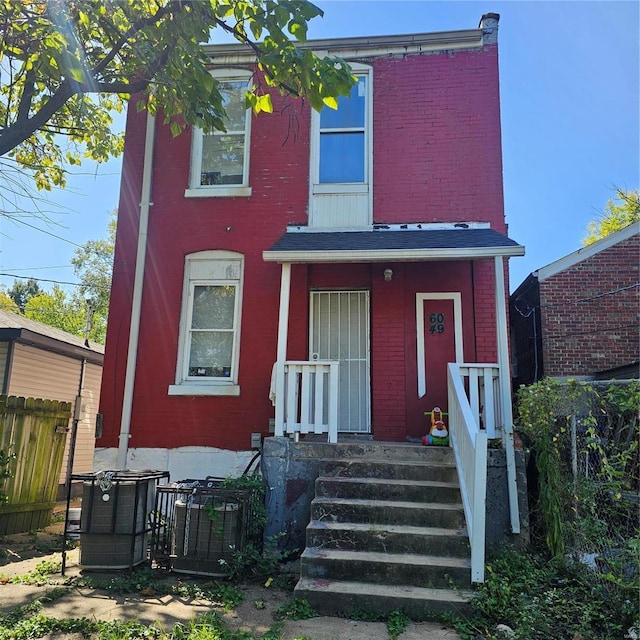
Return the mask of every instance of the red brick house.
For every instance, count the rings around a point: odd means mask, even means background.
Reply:
[[[510,296],[511,341],[514,365],[514,385],[530,384],[546,376],[557,378],[571,377],[593,379],[638,378],[640,354],[638,311],[640,307],[640,224],[635,223],[531,273]]]
[[[197,131],[173,139],[169,129],[133,108],[129,109],[102,394],[103,435],[97,444],[96,468],[168,468],[173,478],[239,473],[246,462],[254,435],[283,435],[328,432],[331,443],[349,436],[402,443],[427,433],[425,413],[437,405],[452,414],[450,376],[466,382],[470,398],[463,397],[484,437],[512,440],[505,276],[509,257],[523,255],[525,249],[507,236],[503,204],[496,14],[487,14],[476,30],[316,41],[307,46],[347,59],[359,79],[349,98],[341,99],[338,110],[314,113],[305,105],[274,96],[274,114],[252,117],[239,99],[254,69],[250,53],[236,45],[211,46],[212,68],[228,97],[229,132],[205,137]]]

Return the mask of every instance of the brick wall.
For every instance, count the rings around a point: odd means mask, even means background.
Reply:
[[[254,117],[251,130],[250,181],[253,196],[241,198],[184,198],[188,181],[191,137],[188,133],[176,138],[157,120],[152,194],[130,447],[210,446],[231,449],[247,449],[251,432],[268,433],[268,420],[275,414],[267,395],[276,349],[280,279],[280,265],[263,262],[262,255],[285,231],[288,223],[306,223],[308,202],[310,113],[305,104],[274,96],[274,114]],[[374,217],[376,222],[485,221],[504,233],[497,57],[496,45],[479,50],[373,60],[374,114]],[[326,268],[295,265],[292,272],[291,309],[288,358],[307,358],[309,286],[348,288],[370,287],[372,299],[372,388],[375,437],[388,439],[404,437],[407,393],[415,394],[415,379],[407,379],[406,362],[409,345],[415,345],[415,334],[407,334],[408,318],[415,317],[415,291],[446,285],[446,290],[470,289],[463,311],[466,329],[477,335],[471,342],[477,360],[496,360],[492,261],[480,261],[457,272],[459,277],[403,288],[400,264],[392,287],[381,287],[377,266]],[[185,255],[211,249],[235,251],[245,255],[245,266],[239,370],[240,397],[177,397],[166,394],[175,377]],[[124,383],[138,225],[146,114],[129,110],[120,202],[112,296],[100,407],[104,415],[104,435],[98,446],[117,446]]]
[[[540,282],[540,296],[543,338],[543,353],[545,376],[581,376],[627,364],[640,358],[638,313],[640,309],[640,288],[631,286],[640,281],[640,235],[636,235]],[[614,293],[609,293],[629,286],[633,287]]]
[[[497,46],[483,50],[385,59],[375,61],[373,77],[374,97],[374,221],[379,222],[486,221],[499,231],[504,232]]]

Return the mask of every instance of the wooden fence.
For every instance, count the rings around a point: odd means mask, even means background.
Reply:
[[[0,450],[16,456],[9,466],[12,476],[0,481],[0,493],[9,497],[7,502],[0,503],[0,535],[39,529],[48,525],[55,505],[67,431],[72,410],[71,403],[58,401],[0,395]]]

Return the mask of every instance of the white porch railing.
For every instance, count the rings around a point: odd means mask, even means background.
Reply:
[[[338,415],[338,361],[286,361],[282,363],[276,363],[275,367],[275,436],[281,436],[288,434],[313,433],[317,434],[328,433],[328,442],[337,443]]]
[[[488,439],[500,438],[502,421],[501,414],[501,407],[499,391],[499,366],[495,364],[477,364],[457,364],[458,375],[463,381],[467,394],[469,404],[475,419],[480,428],[485,430]]]
[[[448,368],[448,401],[450,438],[455,457],[462,499],[471,548],[471,576],[473,582],[484,582],[487,461],[487,430],[481,427],[481,416],[485,415],[484,422],[486,426],[489,415],[495,415],[494,386],[487,383],[493,380],[493,369],[496,365],[478,365],[449,363]],[[469,396],[465,387],[469,388]]]

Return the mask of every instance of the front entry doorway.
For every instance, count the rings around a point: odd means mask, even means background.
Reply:
[[[371,433],[370,350],[370,318],[369,291],[312,291],[310,303],[310,360],[339,360],[339,394],[338,431],[352,433]]]

